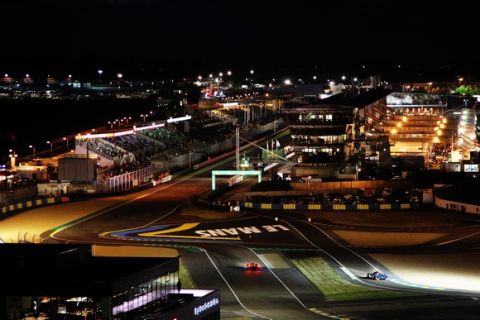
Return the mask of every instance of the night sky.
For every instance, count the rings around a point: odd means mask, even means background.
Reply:
[[[36,70],[43,72],[84,72],[90,68],[131,68],[133,73],[154,73],[163,69],[177,70],[185,74],[225,68],[256,68],[260,70],[274,70],[278,68],[316,66],[322,70],[337,69],[342,72],[365,65],[387,68],[398,64],[436,67],[447,65],[477,66],[479,59],[475,48],[477,24],[474,11],[458,2],[447,5],[437,2],[422,4],[418,1],[316,1],[226,0],[220,1],[192,0],[4,0],[0,2],[2,22],[2,42],[0,54],[0,72]]]

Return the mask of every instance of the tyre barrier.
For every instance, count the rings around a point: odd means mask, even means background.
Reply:
[[[371,210],[369,211],[388,210],[400,210],[415,209],[420,207],[420,205],[415,203],[406,203],[384,204],[355,204],[351,205],[343,204],[300,204],[290,203],[286,204],[278,203],[262,203],[240,202],[240,207],[247,209],[276,210],[290,210],[313,211],[364,211]]]
[[[69,202],[71,200],[67,197],[64,196],[60,197],[51,197],[21,202],[14,204],[7,205],[0,208],[0,218],[7,214],[16,212],[17,211],[37,207],[59,203]]]

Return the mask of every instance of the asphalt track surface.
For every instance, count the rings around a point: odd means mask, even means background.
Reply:
[[[480,305],[475,294],[458,292],[441,293],[431,288],[415,288],[391,281],[375,281],[363,279],[367,272],[377,270],[386,271],[395,281],[395,275],[367,255],[358,253],[347,247],[321,226],[288,216],[282,216],[276,221],[273,216],[261,216],[254,213],[240,214],[225,212],[225,218],[210,220],[194,219],[177,215],[177,210],[191,201],[192,197],[208,191],[211,185],[208,172],[213,169],[231,169],[232,158],[230,157],[210,167],[178,177],[173,181],[133,195],[132,199],[51,231],[49,242],[88,243],[133,243],[155,245],[193,246],[199,250],[180,250],[182,258],[198,287],[221,289],[222,318],[281,319],[335,319],[338,314],[347,314],[350,319],[478,319]],[[315,250],[318,254],[326,257],[339,267],[344,267],[355,276],[351,279],[344,273],[343,278],[362,285],[414,292],[412,298],[338,304],[327,304],[318,290],[312,285],[294,268],[283,270],[269,269],[261,258],[254,250],[258,247],[276,249],[293,248]],[[470,236],[440,245],[443,250],[453,250],[467,243],[472,250],[479,246],[480,233],[472,232]],[[262,271],[247,271],[243,269],[246,262],[258,262],[262,267]],[[426,294],[418,297],[415,292]],[[313,306],[319,306],[314,310],[308,310]]]

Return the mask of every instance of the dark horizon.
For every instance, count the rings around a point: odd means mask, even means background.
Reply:
[[[125,69],[134,77],[166,76],[185,77],[228,69],[245,70],[252,68],[271,75],[277,70],[308,70],[329,73],[362,72],[361,65],[367,65],[372,73],[392,73],[396,65],[406,66],[421,73],[433,69],[451,69],[474,76],[479,73],[480,60],[474,48],[475,25],[474,12],[459,6],[442,7],[410,1],[396,2],[354,2],[316,3],[312,1],[299,0],[294,3],[283,3],[275,1],[158,0],[88,0],[67,2],[56,0],[35,1],[21,0],[0,2],[0,10],[5,13],[2,24],[6,27],[2,41],[0,72],[54,74],[76,73],[83,77],[95,77],[97,68],[106,69],[113,74]]]

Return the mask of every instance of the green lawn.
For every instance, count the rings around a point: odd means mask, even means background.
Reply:
[[[179,276],[182,283],[182,287],[186,289],[194,288],[196,287],[195,283],[192,278],[188,270],[185,266],[181,259],[180,258],[179,269]]]
[[[323,294],[327,301],[337,301],[356,300],[360,299],[398,297],[406,296],[411,294],[403,292],[385,290],[372,288],[354,284],[344,279],[336,273],[334,269],[321,257],[311,257],[307,258],[299,258],[291,259],[292,262],[302,274],[314,284]]]

